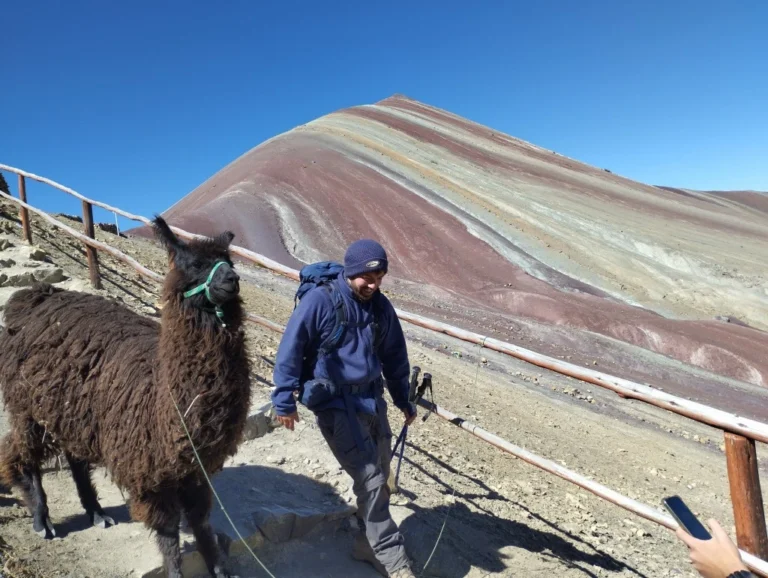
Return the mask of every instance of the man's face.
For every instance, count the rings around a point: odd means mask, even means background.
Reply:
[[[375,271],[377,272],[366,273],[349,279],[350,285],[353,292],[360,300],[365,301],[370,300],[378,288],[379,288],[386,273],[382,271]]]

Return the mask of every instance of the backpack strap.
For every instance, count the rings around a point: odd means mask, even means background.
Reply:
[[[383,338],[383,332],[381,324],[381,314],[380,299],[374,298],[372,310],[374,320],[372,324],[373,342],[373,350],[376,354]]]
[[[339,345],[348,325],[348,319],[346,307],[342,298],[334,288],[332,283],[321,283],[320,285],[328,291],[332,303],[334,307],[336,321],[333,329],[330,335],[323,341],[319,347],[319,353],[326,355]],[[373,350],[375,354],[383,339],[383,332],[381,324],[381,314],[380,305],[378,299],[374,299],[372,310],[374,319],[371,325],[373,337]]]
[[[319,347],[319,352],[326,356],[331,351],[338,346],[345,331],[348,323],[347,311],[342,298],[334,289],[331,283],[323,283],[322,285],[328,292],[332,303],[334,307],[335,315],[336,319],[334,328],[329,336],[323,342]]]

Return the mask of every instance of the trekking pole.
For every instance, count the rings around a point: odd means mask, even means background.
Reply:
[[[397,491],[399,476],[408,429],[408,425],[404,425],[397,439],[391,454],[390,461],[397,455],[399,448],[399,455],[394,480],[392,480],[390,475],[390,489],[393,493]],[[418,377],[421,371],[420,367],[414,366],[411,374],[408,401],[412,402],[416,399],[417,391]]]
[[[413,366],[409,384],[410,384],[409,388],[408,401],[412,403],[415,401],[418,389],[418,377],[421,371],[420,366]],[[405,446],[405,439],[407,435],[408,426],[404,425],[397,439],[393,449],[391,459],[392,459],[397,452],[400,445]],[[401,451],[401,455],[400,459],[402,459],[402,449]]]
[[[416,404],[423,396],[428,388],[431,396],[433,400],[432,377],[428,372],[424,374],[421,385],[417,388],[416,385],[420,368],[415,367],[411,377],[411,386],[409,396],[409,402]],[[399,476],[408,430],[408,426],[404,425],[396,442],[392,454],[391,459],[393,459],[399,448],[398,462],[393,485],[391,489],[394,493],[398,488]],[[426,421],[429,415],[429,412],[422,417],[422,421]]]
[[[407,433],[408,425],[404,426],[398,439],[395,446],[395,451],[396,453],[398,444],[400,444],[400,448],[394,481],[394,489],[398,489],[399,478],[405,444],[405,440]],[[394,458],[394,452],[393,455]]]

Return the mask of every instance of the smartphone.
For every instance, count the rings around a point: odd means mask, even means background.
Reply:
[[[677,521],[684,530],[688,532],[691,536],[700,540],[707,540],[711,539],[711,535],[704,526],[687,506],[679,496],[671,496],[662,500],[664,506]]]

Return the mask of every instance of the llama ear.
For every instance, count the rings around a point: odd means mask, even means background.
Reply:
[[[163,218],[156,214],[153,224],[155,234],[158,240],[165,246],[172,258],[182,250],[186,246],[184,242],[177,237]]]
[[[227,248],[235,237],[234,233],[230,231],[226,231],[226,232],[219,234],[214,240],[215,243],[225,248]]]

